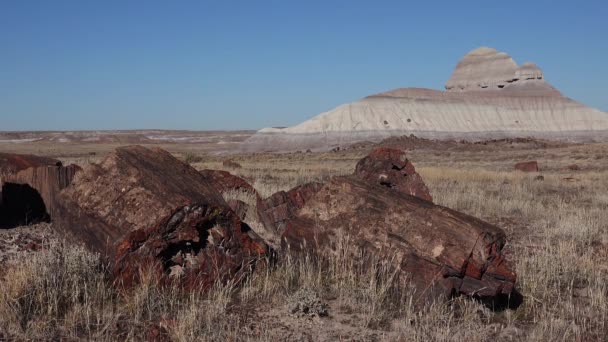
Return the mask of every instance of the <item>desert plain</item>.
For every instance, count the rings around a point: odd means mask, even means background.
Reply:
[[[54,220],[0,230],[0,340],[93,340],[324,341],[602,341],[608,333],[608,144],[559,142],[527,138],[490,140],[476,142],[427,140],[411,136],[393,137],[376,144],[363,142],[325,152],[245,153],[240,144],[255,132],[155,132],[151,140],[149,132],[107,132],[0,134],[0,152],[45,156],[82,167],[101,162],[118,147],[132,144],[162,148],[197,170],[225,170],[247,181],[262,198],[312,182],[326,182],[333,178],[352,174],[358,162],[378,146],[403,150],[430,191],[434,203],[478,218],[502,229],[507,237],[502,252],[517,277],[515,287],[521,298],[515,307],[495,307],[473,297],[459,294],[446,299],[420,301],[420,296],[396,279],[394,271],[384,263],[358,264],[338,245],[330,255],[293,256],[283,252],[273,263],[259,268],[240,283],[219,283],[200,291],[164,284],[142,271],[137,284],[127,290],[116,286],[105,258],[77,244],[70,244],[53,226]],[[222,194],[226,200],[237,199],[248,205],[241,218],[257,233],[263,224],[255,209],[258,203],[251,193],[227,191]],[[537,161],[538,171],[526,172],[514,169],[516,162]],[[341,243],[349,245],[348,236]]]

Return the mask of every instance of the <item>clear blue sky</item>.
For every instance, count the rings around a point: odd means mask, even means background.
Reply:
[[[608,112],[608,1],[286,1],[59,1],[0,0],[0,130],[54,130],[155,128],[178,129],[252,129],[295,124],[338,105],[393,88],[413,86],[441,89],[459,59],[471,49],[484,45],[508,52],[517,62],[534,61],[544,70],[547,79],[567,96]]]

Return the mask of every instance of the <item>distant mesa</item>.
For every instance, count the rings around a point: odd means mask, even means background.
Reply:
[[[355,102],[341,105],[297,125],[285,128],[266,128],[259,131],[242,145],[246,151],[330,150],[338,146],[344,146],[363,141],[377,142],[392,136],[415,135],[422,138],[443,140],[452,139],[475,141],[480,140],[525,137],[574,141],[608,141],[608,114],[584,105],[565,96],[547,82],[542,70],[534,63],[528,62],[518,65],[508,54],[489,47],[480,47],[466,54],[457,64],[443,91],[423,88],[400,88],[369,96]]]
[[[514,82],[534,80],[543,80],[543,73],[535,64],[528,62],[520,66],[507,54],[503,52],[499,52],[493,48],[481,47],[470,52],[458,63],[452,75],[445,85],[445,89],[449,91],[464,91],[503,88],[509,84]]]

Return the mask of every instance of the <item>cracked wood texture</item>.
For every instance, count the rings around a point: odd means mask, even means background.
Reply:
[[[334,178],[325,183],[312,183],[299,186],[291,190],[278,192],[266,199],[258,201],[258,214],[267,231],[275,235],[272,245],[279,245],[284,249],[301,250],[305,248],[329,253],[346,239],[352,256],[364,254],[386,261],[391,260],[393,268],[400,270],[400,280],[415,287],[420,299],[463,294],[491,300],[511,295],[514,290],[516,276],[502,254],[506,239],[505,233],[499,228],[476,218],[432,203],[428,189],[402,151],[388,148],[381,148],[373,151],[359,162],[353,175]]]
[[[139,146],[119,147],[100,163],[86,166],[75,178],[70,186],[61,192],[59,205],[55,211],[56,228],[69,238],[84,242],[90,249],[107,255],[114,263],[115,278],[127,285],[139,280],[139,268],[145,267],[157,274],[161,281],[177,279],[190,287],[213,284],[215,281],[244,276],[268,251],[267,245],[237,217],[207,178],[190,166],[180,161],[167,152],[158,148],[150,149]]]
[[[416,287],[420,296],[462,294],[486,298],[512,294],[516,277],[501,252],[506,240],[505,233],[499,228],[476,218],[388,188],[364,181],[352,176],[334,178],[325,184],[297,210],[294,215],[283,222],[285,228],[282,234],[282,244],[296,250],[304,245],[319,250],[330,250],[339,243],[340,237],[348,237],[354,249],[363,250],[386,260],[394,260],[395,267],[405,272],[410,283]]]

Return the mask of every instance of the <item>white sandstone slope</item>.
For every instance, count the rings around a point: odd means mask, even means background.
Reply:
[[[416,88],[402,88],[370,96],[358,101],[340,106],[293,127],[262,129],[244,143],[245,149],[260,151],[285,151],[311,149],[322,150],[363,141],[378,141],[391,136],[413,134],[423,138],[473,140],[512,137],[534,137],[550,139],[563,139],[575,141],[608,139],[608,114],[586,106],[564,96],[544,80],[543,72],[534,63],[525,63],[519,67],[507,54],[483,47],[471,51],[460,61],[445,87],[446,91]]]

